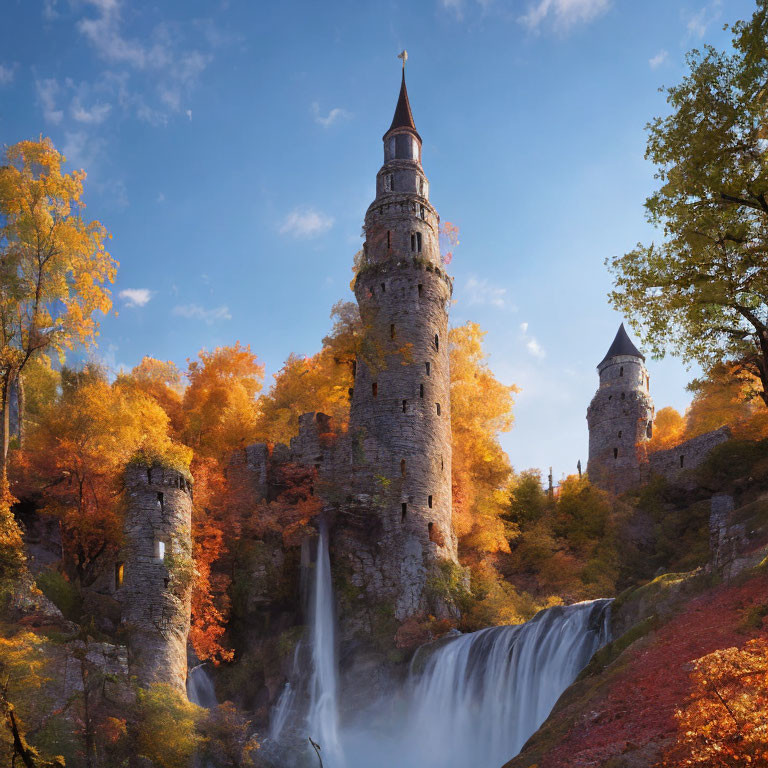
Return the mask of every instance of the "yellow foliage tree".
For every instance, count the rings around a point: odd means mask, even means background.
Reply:
[[[657,412],[653,427],[653,434],[651,439],[648,443],[649,452],[669,449],[677,445],[685,439],[685,419],[674,407],[664,407]]]
[[[353,366],[361,338],[361,324],[356,304],[339,302],[333,307],[331,316],[334,320],[332,332],[324,338],[322,350],[311,357],[290,356],[283,367],[275,376],[275,380],[269,392],[260,399],[259,435],[266,441],[288,443],[298,430],[298,418],[303,412],[318,411],[333,417],[335,425],[341,430],[345,429],[349,412],[349,390],[353,383]]]
[[[453,515],[454,525],[466,555],[472,551],[479,554],[507,551],[510,534],[503,519],[508,499],[505,489],[511,473],[509,461],[498,441],[498,433],[511,430],[513,422],[513,395],[519,388],[501,384],[490,370],[482,345],[485,334],[477,324],[471,322],[450,331],[449,340],[451,387]]]
[[[106,230],[97,220],[87,223],[82,216],[83,171],[61,172],[65,159],[47,138],[36,141],[23,141],[6,148],[0,167],[0,321],[0,394],[2,398],[2,417],[0,421],[0,471],[5,472],[10,438],[9,430],[10,392],[13,384],[32,359],[48,352],[60,354],[77,344],[91,344],[98,332],[97,312],[107,313],[111,307],[110,290],[105,286],[114,281],[117,265],[105,248]]]
[[[230,452],[255,440],[257,433],[257,417],[258,413],[256,395],[261,391],[264,373],[264,368],[250,348],[237,342],[234,346],[220,347],[211,352],[200,351],[198,360],[189,362],[187,374],[189,385],[184,393],[183,402],[185,424],[183,428],[184,442],[201,455],[222,458]]]

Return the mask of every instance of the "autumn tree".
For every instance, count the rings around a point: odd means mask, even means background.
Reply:
[[[159,405],[146,394],[122,387],[119,381],[111,385],[99,369],[91,367],[78,372],[63,371],[61,394],[41,411],[39,423],[30,431],[28,443],[22,455],[20,491],[30,495],[42,488],[42,513],[54,515],[60,521],[67,567],[75,581],[86,587],[97,577],[104,561],[102,555],[118,550],[122,534],[121,496],[123,469],[135,454],[144,452],[148,457],[156,456],[173,465],[188,466],[191,452],[168,437],[168,417]]]
[[[174,434],[179,435],[183,429],[184,421],[182,402],[184,391],[184,386],[181,373],[173,361],[162,361],[146,356],[133,368],[129,374],[121,373],[118,377],[118,381],[124,389],[133,388],[151,397],[161,406],[168,416]]]
[[[646,157],[656,165],[659,189],[646,200],[647,217],[652,224],[663,229],[664,241],[639,246],[609,263],[616,285],[611,295],[612,305],[632,319],[632,324],[655,354],[662,356],[666,348],[709,369],[728,359],[758,378],[760,398],[768,406],[768,270],[764,269],[768,253],[768,166],[765,162],[766,127],[768,115],[768,56],[768,0],[759,0],[751,21],[733,24],[733,52],[723,54],[709,45],[688,54],[689,73],[681,83],[666,90],[671,113],[649,123]]]
[[[303,412],[318,411],[331,416],[339,429],[343,430],[349,415],[349,390],[354,384],[353,367],[362,337],[359,313],[356,305],[348,302],[339,302],[332,308],[331,317],[334,321],[331,333],[323,339],[322,350],[310,357],[290,356],[280,371],[275,374],[275,380],[269,391],[260,398],[259,432],[263,440],[286,443],[298,432],[298,418]]]
[[[499,433],[509,431],[513,423],[513,396],[518,387],[501,384],[489,368],[482,344],[485,334],[477,324],[471,322],[451,330],[449,336],[451,387],[453,517],[456,532],[465,547],[483,553],[506,549],[509,533],[505,528],[503,518],[507,501],[506,485],[511,471],[509,461],[498,441]]]
[[[650,452],[669,449],[686,439],[685,433],[686,423],[684,418],[674,407],[664,407],[657,412],[654,420],[652,437],[647,444]]]
[[[106,286],[114,280],[117,264],[104,248],[108,233],[98,221],[86,222],[82,216],[84,171],[62,172],[64,158],[47,138],[36,141],[22,141],[5,149],[0,167],[0,395],[2,399],[2,416],[0,420],[0,470],[5,473],[10,437],[10,392],[31,360],[47,354],[62,354],[75,345],[92,343],[98,331],[97,312],[107,313],[111,307],[110,292]]]
[[[733,647],[718,650],[694,661],[691,676],[693,690],[686,704],[677,711],[678,731],[677,742],[666,752],[663,767],[736,768],[742,766],[758,766],[768,764],[768,721],[765,716],[768,709],[768,642],[762,637],[750,641],[742,648]]]

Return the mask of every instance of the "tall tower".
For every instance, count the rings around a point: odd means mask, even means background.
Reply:
[[[620,493],[638,484],[642,478],[641,471],[646,462],[646,444],[652,433],[654,408],[649,391],[649,377],[644,362],[645,358],[629,338],[622,323],[606,355],[597,368],[600,380],[599,387],[587,410],[589,434],[589,452],[588,473],[591,481],[606,490]]]
[[[367,514],[378,532],[374,568],[379,589],[377,596],[393,601],[398,620],[436,607],[428,604],[425,588],[427,577],[441,561],[456,561],[456,542],[451,523],[451,432],[448,342],[448,306],[452,292],[452,280],[443,269],[438,242],[439,216],[429,201],[429,184],[421,164],[422,142],[412,116],[403,72],[400,92],[392,124],[383,137],[385,162],[377,174],[376,197],[365,215],[363,258],[353,286],[364,326],[364,341],[357,359],[350,417],[351,459],[358,477],[365,476],[371,499]]]

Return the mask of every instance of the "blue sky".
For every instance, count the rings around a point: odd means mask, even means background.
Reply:
[[[606,303],[611,282],[603,261],[655,236],[644,220],[642,203],[654,184],[653,169],[644,159],[646,121],[666,109],[659,86],[680,81],[686,51],[707,41],[724,48],[730,39],[721,26],[753,12],[752,0],[450,0],[299,2],[92,0],[4,0],[0,18],[0,144],[47,134],[66,155],[71,166],[87,170],[86,211],[113,232],[111,251],[121,264],[114,290],[116,314],[103,320],[98,354],[112,369],[134,366],[144,354],[184,364],[201,349],[239,341],[250,344],[267,368],[267,384],[290,352],[313,354],[330,325],[329,310],[337,299],[350,300],[351,265],[382,157],[381,137],[391,120],[400,83],[399,50],[408,48],[408,87],[433,201],[444,220],[460,226],[460,241],[451,266],[455,281],[453,325],[474,319],[484,327],[491,366],[502,381],[519,385],[515,429],[501,440],[516,468],[553,466],[556,479],[587,459],[586,408],[597,385],[596,369],[622,320]],[[689,399],[684,386],[695,375],[678,360],[648,361],[655,405],[684,408]]]

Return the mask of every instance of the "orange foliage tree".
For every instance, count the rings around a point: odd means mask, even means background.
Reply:
[[[122,534],[121,496],[123,469],[137,452],[158,457],[167,463],[187,469],[192,452],[171,440],[168,433],[168,416],[153,400],[140,392],[125,388],[118,382],[110,385],[99,369],[91,367],[80,373],[62,371],[62,393],[43,410],[36,425],[30,431],[28,442],[20,457],[21,478],[20,489],[26,496],[41,488],[43,513],[54,515],[60,522],[65,553],[65,563],[72,577],[83,586],[90,584],[99,574],[104,562],[102,555],[116,552],[120,545]]]
[[[648,450],[652,452],[671,448],[677,445],[685,439],[685,419],[674,407],[664,407],[657,412],[653,426],[653,434],[651,439],[648,443]]]
[[[662,764],[669,768],[695,767],[708,768],[731,768],[768,765],[768,639],[762,637],[751,640],[741,649],[734,647],[718,650],[695,661],[691,676],[693,691],[686,705],[677,711],[678,735],[676,743],[666,754]]]
[[[192,598],[192,625],[190,638],[200,659],[229,659],[232,655],[223,640],[229,607],[228,590],[231,578],[223,565],[242,529],[242,523],[254,509],[242,488],[227,471],[231,455],[256,440],[258,412],[257,394],[261,391],[264,369],[248,346],[236,345],[218,348],[212,352],[201,351],[197,360],[189,362],[187,373],[189,383],[182,398],[183,424],[181,431],[184,441],[196,451],[191,467],[195,483],[193,511],[194,556],[197,572]]]

